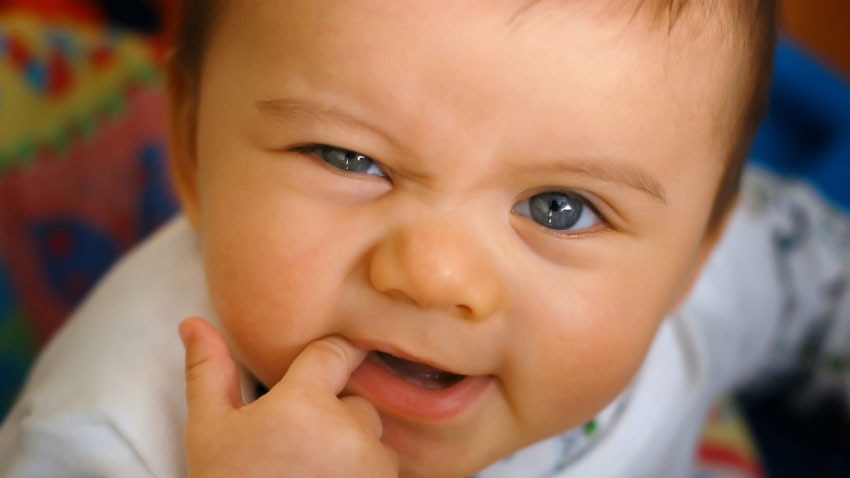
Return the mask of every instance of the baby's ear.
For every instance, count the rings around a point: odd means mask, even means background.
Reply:
[[[198,99],[197,83],[173,53],[167,61],[167,80],[168,106],[170,171],[173,185],[178,195],[183,211],[196,229],[200,223],[200,208],[197,182],[198,164],[196,138]]]

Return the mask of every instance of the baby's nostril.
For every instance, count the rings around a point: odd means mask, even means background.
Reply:
[[[455,308],[458,312],[463,318],[471,318],[473,314],[472,308],[466,305],[456,305]]]

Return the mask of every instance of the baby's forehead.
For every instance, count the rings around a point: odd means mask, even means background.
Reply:
[[[506,37],[519,30],[532,31],[542,23],[561,25],[564,31],[569,31],[577,16],[594,18],[602,24],[613,25],[613,37],[606,37],[607,41],[596,42],[595,46],[601,49],[615,49],[633,41],[659,41],[659,57],[664,53],[704,54],[708,57],[714,56],[722,50],[744,52],[745,55],[762,53],[758,44],[769,31],[775,0],[532,0],[516,1],[514,8],[506,9],[501,13],[508,27],[505,32]]]
[[[682,21],[697,18],[703,21],[713,18],[726,21],[747,17],[748,8],[744,4],[750,3],[757,4],[760,0],[742,2],[734,0],[697,1],[689,0],[528,0],[516,2],[517,6],[509,16],[512,23],[537,15],[550,15],[560,10],[580,8],[586,11],[609,17],[619,17],[633,20],[638,19],[649,20],[651,24],[671,29]]]
[[[506,20],[510,23],[518,23],[539,16],[546,16],[577,8],[607,16],[615,16],[624,18],[651,20],[652,23],[669,29],[683,21],[696,18],[702,21],[713,19],[731,21],[753,17],[746,12],[754,10],[747,5],[764,3],[764,0],[741,1],[737,0],[703,0],[699,1],[687,0],[515,0],[508,2],[499,2],[508,7],[503,9]],[[186,3],[202,5],[189,12],[204,17],[225,17],[236,9],[253,9],[259,3],[280,0],[183,0]],[[491,11],[495,10],[490,0],[465,0],[479,3],[482,10]],[[435,7],[439,8],[435,1]]]
[[[576,13],[598,16],[606,21],[622,22],[624,30],[633,31],[635,26],[644,27],[642,32],[648,35],[678,36],[678,42],[686,42],[697,36],[724,36],[741,37],[740,32],[751,30],[758,25],[757,19],[763,4],[773,4],[775,0],[612,0],[515,0],[494,4],[489,0],[463,0],[468,11],[478,11],[481,18],[494,14],[501,16],[506,28],[504,33],[507,37],[517,30],[534,27],[541,22],[562,24],[566,28],[575,19]],[[187,3],[200,5],[195,13],[202,17],[198,23],[205,24],[212,29],[221,21],[227,21],[228,17],[239,17],[239,11],[261,10],[262,3],[269,2],[273,4],[280,0],[188,0]],[[441,5],[437,2],[423,4],[400,2],[393,7],[397,9],[418,8],[450,9],[451,5]],[[368,1],[356,3],[365,10],[374,9],[378,12],[383,1]],[[332,1],[325,3],[327,9],[337,11],[340,4]],[[378,15],[377,21],[393,22],[392,16]],[[305,0],[286,0],[292,4],[302,4]],[[458,18],[459,22],[468,20]]]
[[[288,55],[274,57],[284,63],[286,58],[311,57],[319,59],[330,50],[315,48],[289,51],[287,30],[304,30],[303,23],[313,20],[287,18],[304,10],[321,19],[311,24],[321,32],[311,42],[340,45],[333,32],[346,31],[353,23],[362,25],[362,38],[389,30],[413,29],[421,35],[394,35],[390,42],[411,46],[408,58],[429,54],[451,42],[449,53],[465,49],[464,55],[491,55],[496,51],[507,57],[510,51],[533,55],[541,59],[535,66],[546,71],[569,62],[570,55],[581,55],[592,50],[616,60],[633,51],[635,44],[653,44],[641,52],[640,64],[671,73],[671,77],[689,74],[676,67],[686,64],[680,60],[690,57],[704,58],[695,67],[738,72],[753,49],[746,42],[742,18],[758,10],[740,5],[763,3],[771,0],[754,0],[743,2],[736,0],[693,1],[679,0],[530,0],[493,3],[489,0],[467,0],[457,3],[373,0],[351,2],[292,0],[281,4],[274,0],[233,1],[217,0],[224,3],[225,21],[232,35],[245,36],[264,32],[258,43],[275,44],[274,52],[287,47]],[[366,57],[368,51],[392,47],[349,37],[345,42],[363,49],[352,49],[349,58]],[[286,15],[264,15],[278,18],[262,28],[246,27],[246,17],[262,23],[263,13],[286,11]],[[613,60],[609,69],[609,75],[621,74]],[[478,37],[478,42],[456,41],[450,39],[465,40]],[[600,21],[587,22],[589,17],[598,17]],[[450,82],[452,77],[447,75],[441,81]],[[431,15],[443,9],[443,14]]]

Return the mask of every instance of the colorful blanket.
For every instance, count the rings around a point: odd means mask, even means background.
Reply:
[[[5,409],[32,359],[34,352],[54,333],[71,310],[114,260],[175,211],[175,202],[167,184],[165,164],[165,135],[164,96],[155,53],[147,40],[108,28],[91,17],[72,16],[69,20],[33,14],[29,11],[0,11],[0,368],[0,411]]]

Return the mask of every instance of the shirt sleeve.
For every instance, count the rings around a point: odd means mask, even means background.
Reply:
[[[6,439],[14,442],[9,444],[9,461],[0,466],[0,475],[8,478],[111,477],[145,478],[154,476],[132,447],[106,419],[91,415],[71,413],[48,417],[29,416],[5,425],[15,430],[6,430]]]

